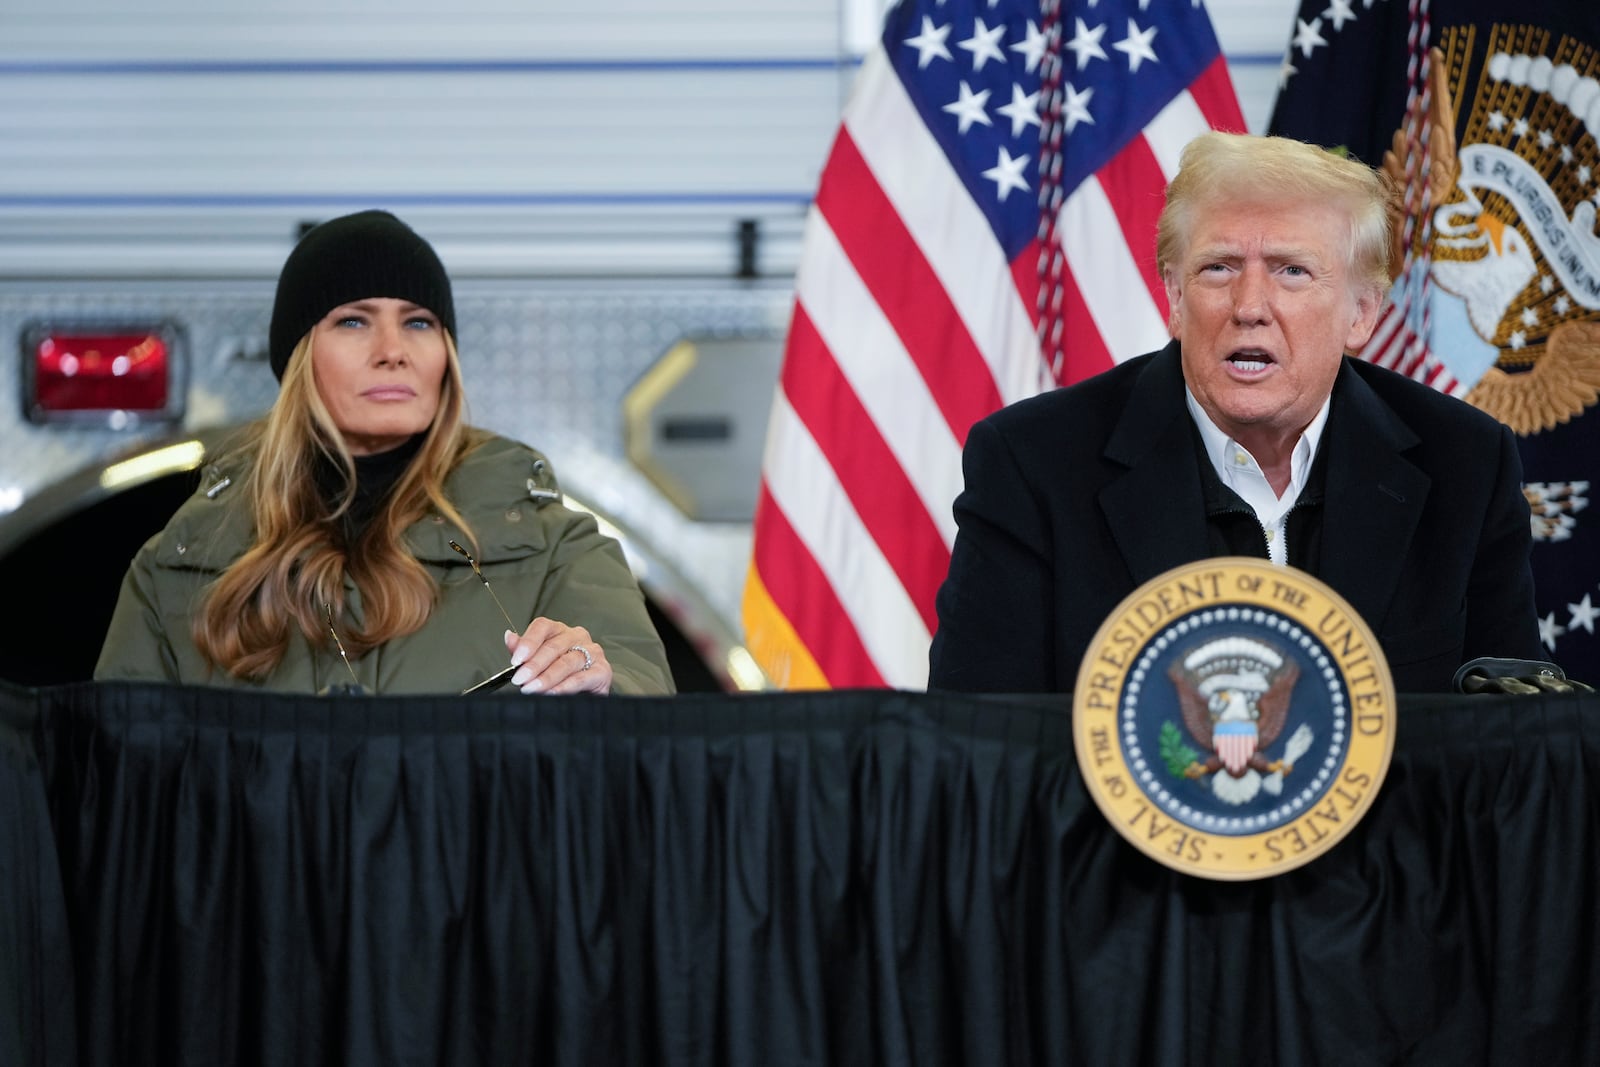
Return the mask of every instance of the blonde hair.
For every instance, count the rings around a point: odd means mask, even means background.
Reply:
[[[446,331],[446,366],[438,410],[419,447],[375,516],[353,544],[344,546],[339,524],[355,497],[355,462],[314,383],[309,333],[295,346],[283,375],[281,392],[266,417],[254,425],[239,448],[254,459],[243,487],[253,521],[252,544],[210,587],[192,621],[192,640],[209,663],[235,677],[260,682],[282,663],[295,628],[316,646],[328,641],[327,612],[341,618],[347,576],[361,593],[364,626],[339,632],[341,642],[352,657],[420,628],[431,614],[437,597],[437,584],[403,544],[404,530],[432,509],[453,523],[476,551],[473,533],[443,493],[444,479],[473,445],[465,420],[464,390],[455,342]],[[343,473],[343,490],[330,501],[317,481],[316,469],[329,463]]]
[[[1197,213],[1205,206],[1225,201],[1292,201],[1333,205],[1344,210],[1349,218],[1347,261],[1353,284],[1383,292],[1389,287],[1389,219],[1390,183],[1382,174],[1365,165],[1304,142],[1276,136],[1258,136],[1211,131],[1194,138],[1181,153],[1179,171],[1169,184],[1157,231],[1157,267],[1163,279],[1184,258]]]

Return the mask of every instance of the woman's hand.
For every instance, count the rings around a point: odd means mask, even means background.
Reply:
[[[604,652],[584,627],[573,627],[551,619],[541,617],[533,620],[521,636],[510,630],[505,631],[505,640],[513,666],[518,668],[509,682],[524,694],[541,693],[565,694],[582,692],[609,693],[613,674]]]

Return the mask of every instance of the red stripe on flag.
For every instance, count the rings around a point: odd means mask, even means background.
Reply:
[[[1063,366],[1057,370],[1057,379],[1060,385],[1068,385],[1087,378],[1113,366],[1114,360],[1095,323],[1073,275],[1071,265],[1067,264],[1063,269],[1059,285],[1062,304],[1063,349],[1064,355]]]
[[[859,638],[854,625],[832,589],[828,579],[764,486],[760,491],[755,520],[754,557],[755,567],[774,604],[786,617],[832,687],[884,687],[884,681]]]
[[[1386,303],[1380,314],[1373,336],[1360,353],[1362,358],[1377,365],[1393,369],[1397,356],[1404,346],[1406,334],[1402,316],[1392,303]]]
[[[840,132],[822,176],[816,203],[857,272],[912,357],[956,438],[964,442],[969,426],[1002,405],[1002,400],[989,367],[925,257],[869,169],[846,128]]]
[[[1031,324],[1037,331],[1041,318],[1038,297],[1041,286],[1039,271],[1039,258],[1041,250],[1041,242],[1035,238],[1012,260],[1010,272],[1012,280],[1022,300],[1023,306],[1029,315]],[[964,434],[961,439],[964,444]]]
[[[935,595],[949,566],[949,552],[923,501],[835,361],[802,305],[796,305],[780,381],[791,406],[822,450],[862,522],[906,590],[931,633],[937,626]]]
[[[1210,126],[1223,131],[1239,133],[1248,131],[1224,58],[1220,55],[1189,85],[1189,92]]]
[[[1143,135],[1134,138],[1096,174],[1100,185],[1109,202],[1144,283],[1163,318],[1168,314],[1166,291],[1157,276],[1155,243],[1158,219],[1164,203],[1165,174]]]

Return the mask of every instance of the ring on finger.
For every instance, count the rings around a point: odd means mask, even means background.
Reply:
[[[588,671],[593,665],[594,661],[590,652],[585,646],[579,645],[573,645],[567,651],[576,652],[582,655],[584,660],[583,665],[578,669],[581,671]]]

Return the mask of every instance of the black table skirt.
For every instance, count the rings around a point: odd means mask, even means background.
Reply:
[[[0,1065],[625,1064],[1568,1064],[1600,1061],[1600,698],[1574,696],[1403,698],[1394,764],[1372,811],[1349,838],[1307,866],[1263,883],[1213,883],[1170,872],[1124,843],[1092,805],[1078,773],[1062,701],[880,692],[626,699],[279,698],[202,689],[89,685],[0,692]]]

